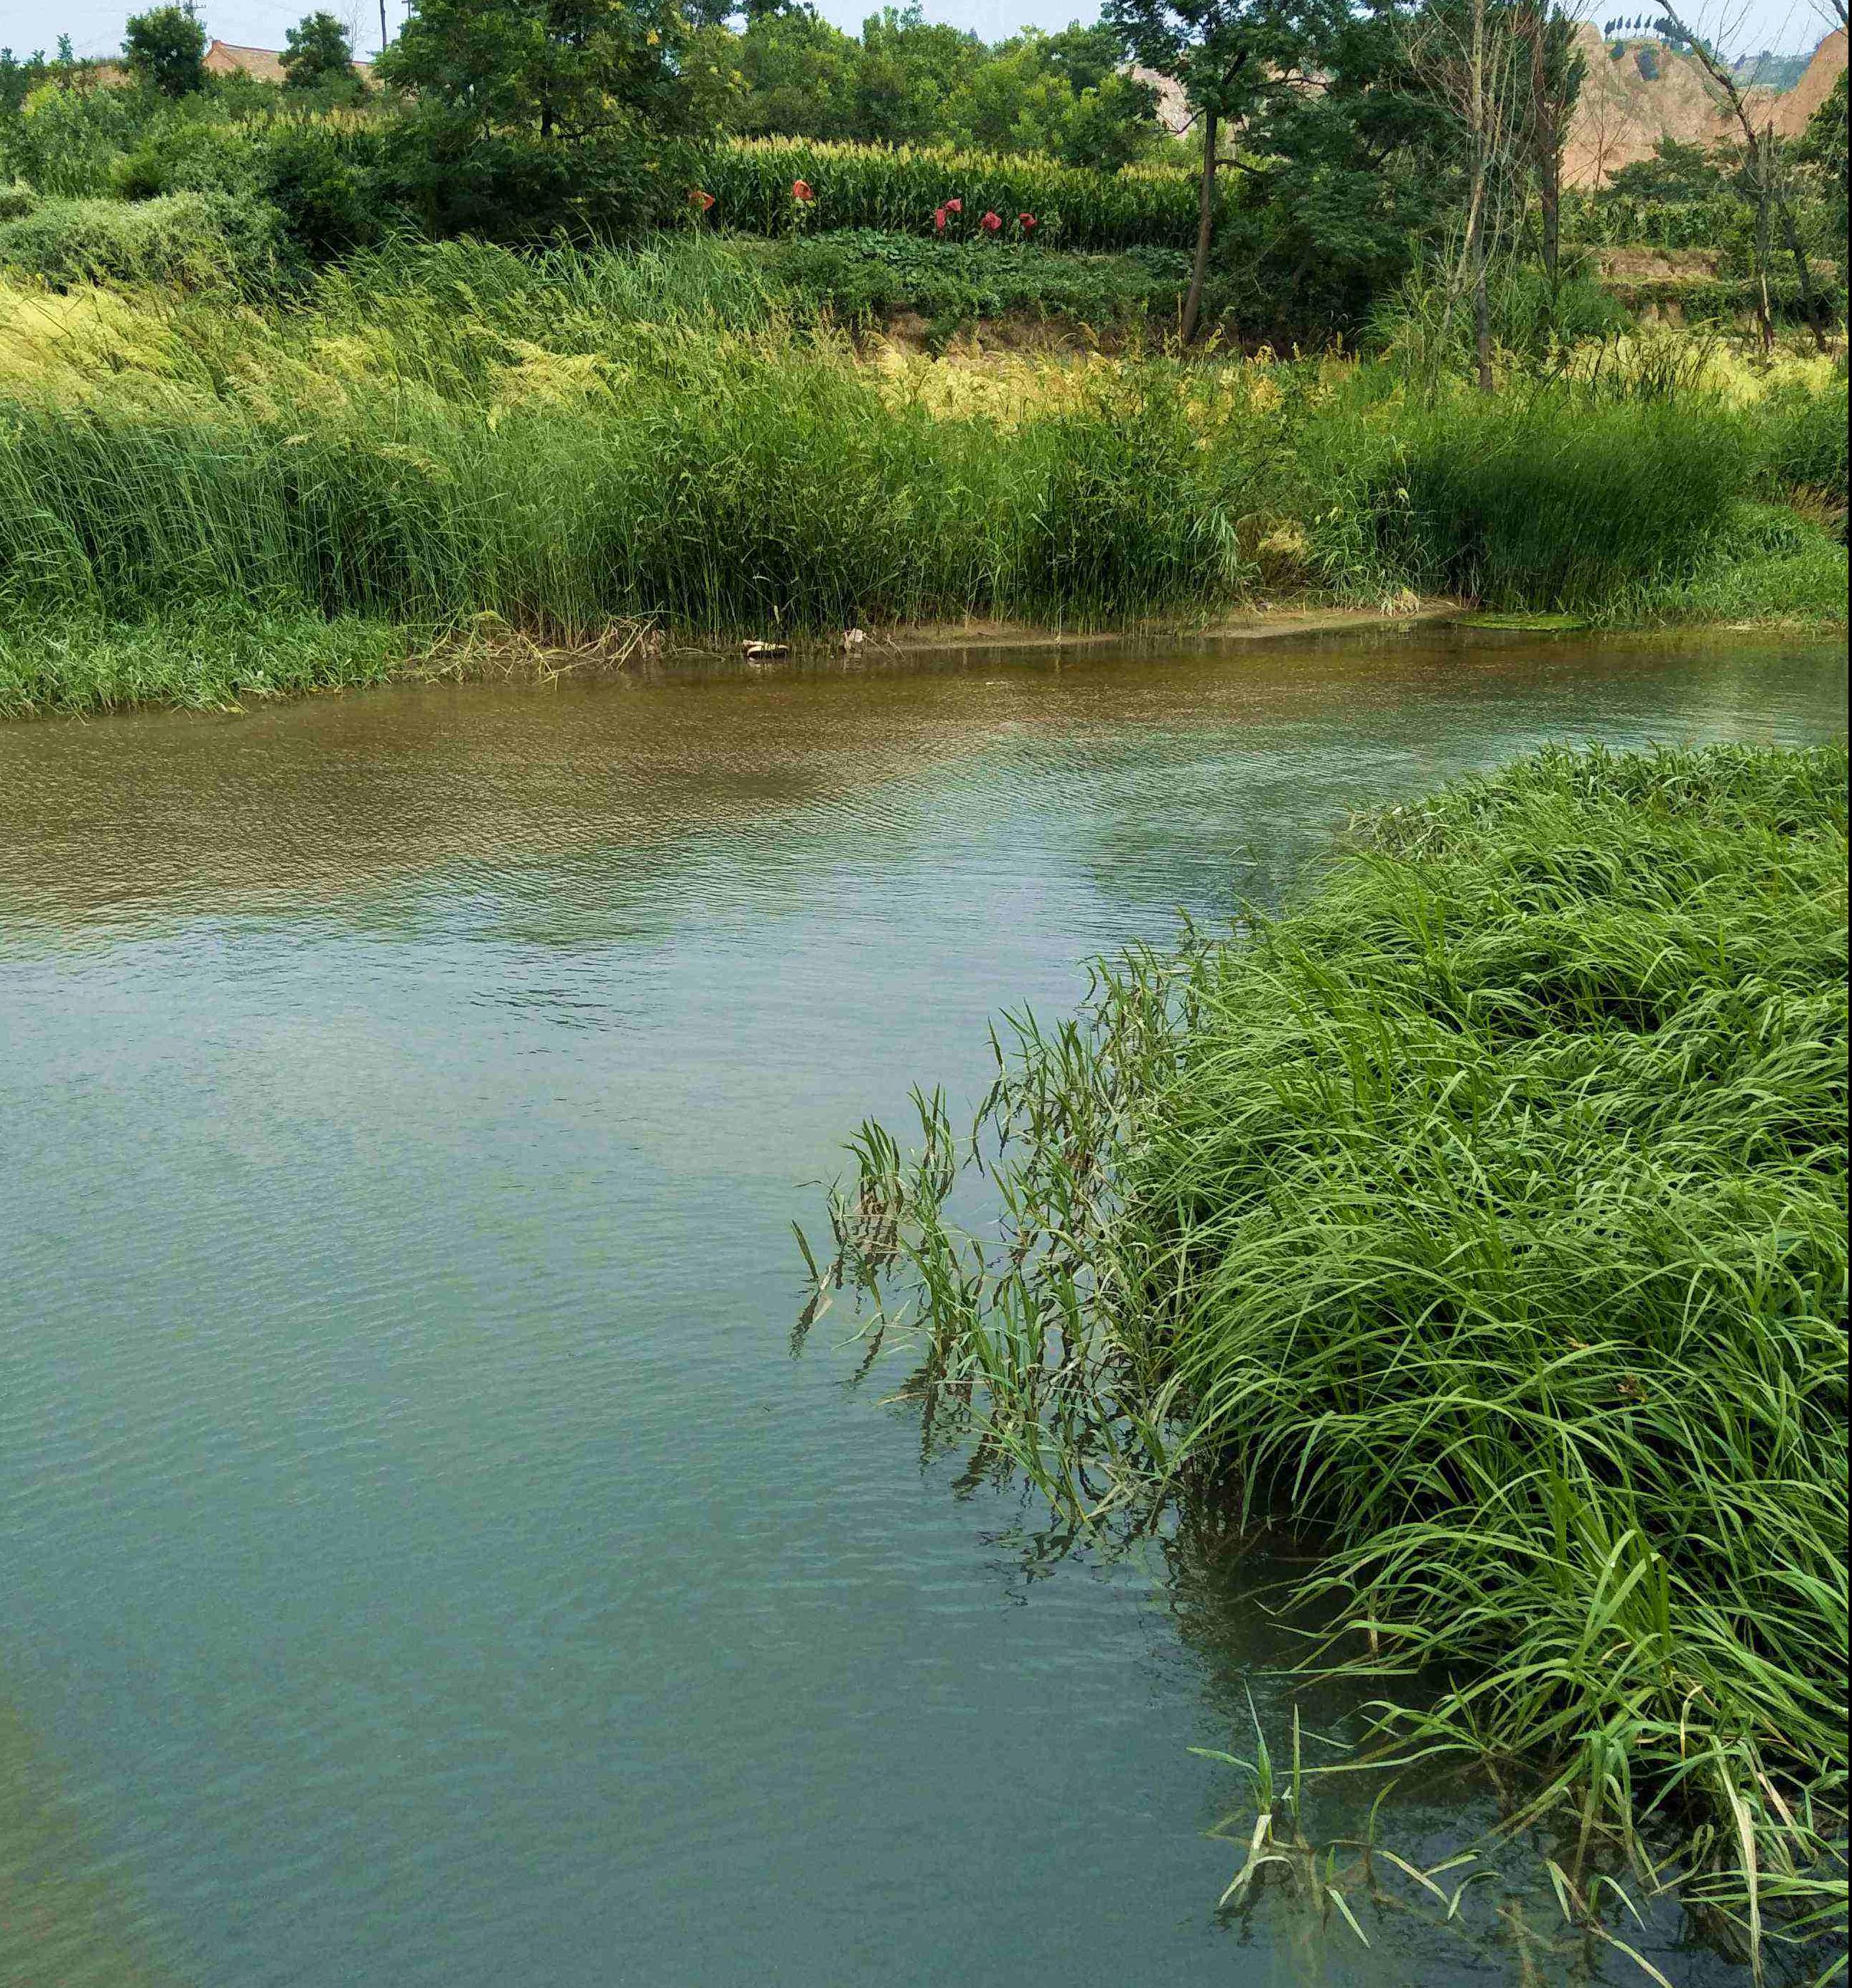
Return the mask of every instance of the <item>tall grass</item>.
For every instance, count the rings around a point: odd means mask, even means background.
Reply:
[[[399,623],[408,647],[489,614],[536,639],[574,639],[611,621],[656,620],[696,635],[826,633],[850,624],[1003,616],[1090,627],[1221,608],[1263,590],[1376,603],[1414,589],[1601,613],[1694,585],[1742,553],[1743,496],[1786,492],[1783,463],[1827,458],[1806,394],[1766,422],[1710,394],[1667,397],[1591,378],[1481,400],[1446,385],[1414,399],[1393,368],[1329,359],[1280,364],[1148,354],[942,364],[851,342],[804,289],[800,268],[821,245],[777,251],[693,236],[630,254],[564,249],[527,258],[475,244],[394,244],[322,274],[298,306],[251,309],[221,296],[93,289],[0,290],[0,618],[16,659],[154,617],[171,636],[188,614]],[[1843,568],[1844,553],[1786,512],[1781,558],[1807,555],[1810,602]],[[61,668],[59,682],[129,681],[103,656],[92,672]]]
[[[1661,401],[1603,405],[1559,392],[1498,407],[1464,401],[1434,411],[1410,412],[1376,478],[1384,544],[1393,560],[1420,586],[1481,600],[1492,606],[1576,610],[1600,604],[1638,580],[1695,569],[1748,489],[1754,463],[1749,437],[1723,412]]]
[[[858,1176],[831,1203],[838,1252],[806,1320],[845,1282],[880,1300],[869,1330],[905,1340],[927,1413],[1028,1474],[1072,1519],[1146,1520],[1174,1497],[1322,1534],[1329,1550],[1304,1592],[1340,1611],[1359,1662],[1420,1682],[1386,1719],[1403,1754],[1466,1756],[1495,1766],[1523,1815],[1556,1820],[1565,1905],[1593,1920],[1604,1871],[1705,1909],[1717,1936],[1758,1959],[1768,1942],[1844,1938],[1847,1750],[1847,760],[1836,751],[1547,753],[1382,817],[1295,909],[1172,957],[1139,955],[1104,977],[1089,1013],[1049,1035],[1024,1023],[981,1115],[977,1144],[1000,1212],[994,1235],[962,1236],[945,1213],[962,1153],[938,1100],[922,1101],[924,1150],[911,1161],[879,1126],[862,1128]]]
[[[656,617],[697,632],[839,628],[855,620],[919,620],[978,611],[1105,620],[1227,593],[1238,576],[1216,466],[1202,463],[1173,384],[1158,375],[1078,392],[1072,404],[1001,429],[989,419],[944,418],[817,347],[696,340],[655,352],[648,363],[530,358],[502,366],[499,397],[472,405],[358,377],[333,406],[276,386],[264,409],[147,398],[130,409],[12,407],[0,454],[0,590],[11,606],[129,617],[225,600],[438,621],[491,610],[531,630],[573,630],[613,617]]]

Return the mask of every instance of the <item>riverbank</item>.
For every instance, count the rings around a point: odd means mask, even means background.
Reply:
[[[1844,622],[1847,381],[1829,360],[1743,372],[1703,344],[1634,343],[1542,380],[1513,374],[1490,396],[1387,360],[967,352],[936,360],[797,320],[750,261],[699,242],[662,250],[517,256],[477,245],[405,245],[325,272],[307,300],[256,311],[212,293],[12,291],[0,306],[0,705],[15,712],[156,702],[199,706],[463,668],[492,626],[535,655],[620,651],[633,626],[675,644],[811,641],[973,622],[1078,634],[1214,623],[1271,609],[1371,610],[1434,596],[1617,625],[1664,620]]]
[[[1558,1833],[1564,1912],[1599,1929],[1607,1887],[1681,1897],[1758,1966],[1767,1944],[1844,1939],[1846,1756],[1846,752],[1726,749],[1647,756],[1556,751],[1380,816],[1297,907],[1232,940],[1128,961],[1078,1023],[1022,1036],[984,1121],[1010,1219],[977,1260],[944,1216],[959,1144],[936,1103],[919,1160],[865,1128],[857,1179],[832,1202],[838,1280],[918,1306],[905,1357],[928,1413],[1024,1469],[1070,1518],[1139,1524],[1172,1500],[1200,1501],[1239,1525],[1315,1532],[1329,1552],[1303,1590],[1346,1626],[1327,1654],[1386,1673],[1385,1746],[1405,1757],[1478,1760]],[[1255,1849],[1298,1820],[1266,1794]]]
[[[228,606],[219,611],[114,624],[90,617],[0,620],[0,721],[86,715],[148,708],[227,712],[276,700],[399,685],[622,675],[638,680],[669,674],[916,666],[967,651],[1109,656],[1178,646],[1235,646],[1386,635],[1460,623],[1564,636],[1593,625],[1576,616],[1478,615],[1468,605],[1407,597],[1371,607],[1263,604],[1243,611],[1082,632],[985,619],[862,630],[863,641],[797,637],[783,655],[747,661],[740,642],[672,641],[650,624],[623,622],[570,641],[538,641],[495,620],[443,632],[361,616],[273,614]],[[1846,620],[1825,605],[1803,611],[1810,588],[1831,600],[1844,592],[1842,555],[1837,566],[1828,559],[1759,563],[1691,600],[1692,610],[1600,623],[1601,631],[1674,632],[1681,628],[1816,635],[1843,630]]]

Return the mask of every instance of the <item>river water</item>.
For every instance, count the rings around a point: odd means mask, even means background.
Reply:
[[[1549,739],[1812,741],[1845,728],[1844,646],[1451,634],[1093,659],[978,652],[905,670],[396,690],[210,717],[149,715],[0,731],[0,1983],[251,1987],[494,1984],[1383,1983],[1517,1979],[1511,1948],[1401,1913],[1369,1918],[1374,1951],[1282,1905],[1224,1925],[1212,1909],[1238,1853],[1202,1834],[1240,1795],[1235,1777],[1190,1754],[1280,1704],[1282,1638],[1256,1596],[1259,1571],[1156,1547],[1123,1560],[1038,1558],[1033,1510],[990,1489],[962,1496],[876,1380],[858,1392],[835,1321],[794,1362],[786,1344],[801,1286],[789,1227],[865,1112],[896,1113],[918,1079],[970,1096],[1000,1009],[1072,1004],[1087,956],[1284,889],[1353,806],[1395,800]],[[1533,1979],[1641,1980],[1626,1963],[1557,1943]],[[1404,1845],[1436,1854],[1464,1820],[1431,1800],[1396,1812]],[[1681,1986],[1725,1974],[1657,1922],[1647,1950]]]

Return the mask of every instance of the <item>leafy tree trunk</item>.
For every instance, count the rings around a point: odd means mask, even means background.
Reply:
[[[1752,169],[1756,194],[1756,215],[1752,247],[1759,341],[1765,354],[1772,350],[1775,341],[1768,269],[1769,256],[1771,192],[1767,159],[1759,141],[1751,134]]]
[[[1190,282],[1185,304],[1181,334],[1185,346],[1193,343],[1198,330],[1214,221],[1214,183],[1217,167],[1219,120],[1217,110],[1210,106],[1204,111],[1204,146],[1199,201],[1199,224]]]
[[[1471,126],[1473,144],[1473,173],[1471,205],[1468,219],[1468,246],[1473,296],[1478,384],[1482,392],[1494,391],[1485,242],[1486,211],[1488,201],[1489,132],[1488,127],[1488,102],[1486,81],[1485,0],[1474,0],[1471,74]]]
[[[1780,162],[1775,152],[1776,138],[1771,125],[1764,134],[1765,154],[1783,240],[1796,267],[1803,309],[1815,339],[1817,350],[1823,354],[1830,349],[1823,305],[1816,303],[1809,261],[1781,176]]]
[[[1664,18],[1681,43],[1696,57],[1734,116],[1744,135],[1756,205],[1753,245],[1755,295],[1759,340],[1765,353],[1773,349],[1774,336],[1768,275],[1774,143],[1772,126],[1768,131],[1766,145],[1753,127],[1743,96],[1731,71],[1708,44],[1691,32],[1671,4],[1664,7]]]
[[[1485,227],[1485,197],[1483,184],[1475,185],[1472,208],[1469,220],[1468,245],[1473,300],[1477,382],[1481,391],[1489,394],[1494,390]],[[1483,167],[1475,168],[1475,180],[1483,180]]]
[[[1539,161],[1539,198],[1542,225],[1542,252],[1543,265],[1551,292],[1553,309],[1559,286],[1560,204],[1561,145],[1546,144]]]

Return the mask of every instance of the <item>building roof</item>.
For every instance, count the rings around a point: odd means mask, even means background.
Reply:
[[[281,84],[286,78],[280,52],[258,47],[232,44],[215,39],[209,45],[204,58],[204,66],[208,73],[220,75],[242,73],[257,80]],[[371,80],[372,64],[357,59],[351,66],[362,81]]]

